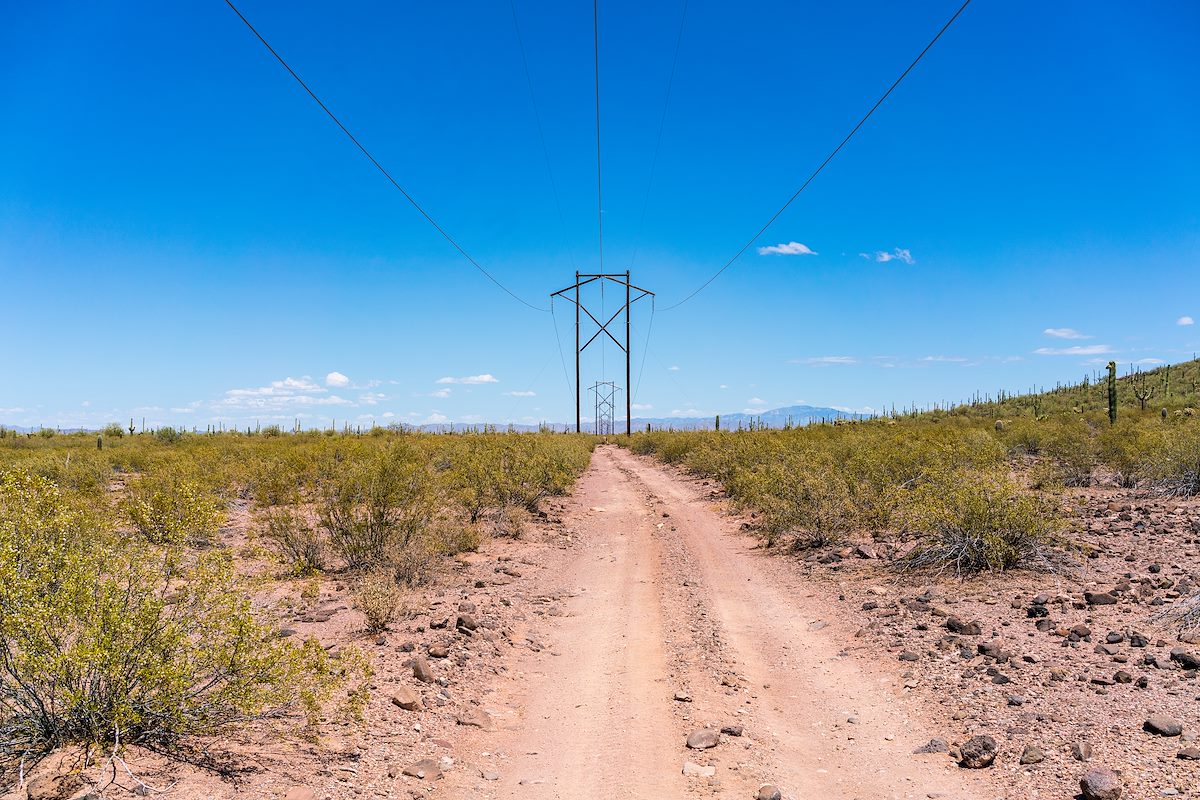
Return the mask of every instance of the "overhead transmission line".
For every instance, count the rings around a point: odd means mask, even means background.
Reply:
[[[689,301],[713,282],[745,253],[797,198],[854,136],[873,114],[886,100],[969,5],[972,0],[966,0],[901,74],[824,160],[791,196],[741,248],[719,269],[695,290],[678,302],[663,309],[667,311],[676,308]]]
[[[547,312],[549,310],[532,304],[519,296],[502,283],[469,254],[398,182],[389,172],[351,132],[230,0],[224,1],[253,34],[368,160],[403,196],[466,260],[495,285],[515,300],[535,311]]]
[[[603,204],[601,160],[601,117],[600,94],[599,30],[598,25],[598,0],[593,0],[594,62],[595,85],[596,151],[597,185],[597,211],[600,273],[604,273],[603,220]]]
[[[573,268],[576,268],[574,252],[568,237],[564,214],[547,144],[544,128],[539,110],[526,51],[523,41],[516,5],[516,0],[510,0],[510,4],[516,37],[526,78],[535,119],[544,156],[549,180],[558,215],[563,241]]]
[[[631,267],[636,263],[649,202],[651,194],[663,137],[683,36],[688,10],[688,0],[684,0],[678,31],[661,114],[644,197],[632,254],[630,261]]]

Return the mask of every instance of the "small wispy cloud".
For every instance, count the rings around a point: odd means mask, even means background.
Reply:
[[[680,371],[680,367],[676,365],[673,365],[668,368],[670,372],[671,371]]]
[[[1136,361],[1133,363],[1140,365],[1145,365],[1154,366],[1161,365],[1165,363],[1162,359],[1154,358],[1144,358]]]
[[[1190,316],[1185,315],[1178,318],[1176,322],[1177,326],[1191,326],[1195,324],[1194,319]]]
[[[840,365],[851,365],[859,363],[856,358],[849,356],[822,356],[803,359],[792,360],[791,363],[804,364],[815,366]]]
[[[804,244],[794,241],[786,243],[781,243],[777,245],[759,247],[757,252],[761,255],[817,255],[817,253]]]
[[[345,375],[336,371],[326,374],[325,381],[326,386],[339,388],[348,386],[350,383],[350,379]]]
[[[438,389],[428,394],[428,396],[436,398],[448,398],[451,394],[451,389],[447,388],[441,388],[443,389]]]
[[[747,403],[752,406],[764,406],[769,403],[761,398],[755,397],[747,399]]]
[[[1083,340],[1093,338],[1090,336],[1071,328],[1064,327],[1062,328],[1047,328],[1043,331],[1044,335],[1054,338],[1073,340]]]
[[[964,363],[968,361],[966,357],[939,355],[930,355],[921,358],[920,361],[928,363]]]
[[[885,263],[893,261],[900,261],[909,265],[915,264],[915,260],[912,255],[910,249],[906,248],[895,248],[890,251],[875,251],[874,253],[860,252],[859,256],[868,260],[873,260],[878,263]]]
[[[481,374],[477,375],[460,377],[443,377],[438,379],[435,383],[442,384],[450,384],[479,385],[499,382],[497,378],[490,374]]]
[[[645,411],[652,410],[653,408],[652,404],[632,403],[632,409],[636,411]]]
[[[516,397],[532,397],[536,396],[536,391],[511,391],[503,393],[507,396]]]
[[[1081,345],[1060,348],[1044,347],[1035,350],[1033,354],[1048,356],[1065,356],[1096,355],[1107,354],[1113,352],[1109,345],[1098,344],[1096,345]]]

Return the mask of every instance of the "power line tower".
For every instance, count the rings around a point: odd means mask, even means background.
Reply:
[[[575,304],[575,329],[576,337],[575,356],[576,432],[582,432],[580,365],[581,354],[602,334],[606,334],[625,355],[626,397],[626,435],[631,435],[631,413],[632,409],[631,368],[630,308],[633,303],[648,296],[653,297],[654,293],[630,284],[630,271],[622,273],[575,273],[575,283],[550,295],[551,299],[561,297]],[[598,282],[602,286],[608,281],[624,288],[625,294],[624,303],[605,322],[601,322],[586,306],[581,300],[580,291],[582,287]],[[581,344],[581,311],[598,328],[587,341]],[[624,312],[625,330],[624,345],[608,328],[618,318]]]
[[[614,381],[601,381],[593,384],[590,389],[595,395],[594,418],[594,433],[598,435],[612,435],[614,431],[615,403],[615,395],[618,390]]]

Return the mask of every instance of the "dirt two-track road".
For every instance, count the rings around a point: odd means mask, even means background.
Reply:
[[[733,521],[716,510],[711,486],[687,479],[614,446],[599,447],[563,517],[578,543],[547,579],[563,601],[543,650],[522,654],[488,704],[496,713],[494,729],[470,733],[465,749],[488,755],[496,771],[454,775],[448,794],[492,798],[754,798],[763,784],[777,785],[785,798],[995,798],[1003,795],[982,773],[961,769],[945,756],[912,754],[938,732],[906,701],[883,669],[874,669],[867,656],[843,651],[848,634],[836,605],[819,600],[786,560],[764,555]],[[702,728],[729,729],[711,749],[688,749],[687,735]]]

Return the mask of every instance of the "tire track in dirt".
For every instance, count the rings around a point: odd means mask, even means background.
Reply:
[[[497,773],[459,785],[472,796],[502,799],[752,797],[762,783],[776,783],[786,798],[956,798],[974,800],[1004,796],[983,775],[958,769],[943,756],[914,756],[911,750],[931,737],[919,718],[906,710],[897,694],[842,650],[842,633],[813,624],[838,613],[793,588],[803,583],[782,560],[766,557],[708,502],[697,485],[616,447],[599,447],[569,506],[565,522],[578,536],[578,549],[544,589],[568,597],[545,650],[523,654],[514,665],[515,680],[497,689],[493,703],[513,709],[497,731],[464,736],[465,751],[475,750],[497,767]],[[688,751],[683,742],[690,729],[742,725],[743,736],[725,736],[718,748]],[[716,768],[713,777],[683,777],[684,761]],[[677,691],[690,695],[689,703],[673,700]]]

